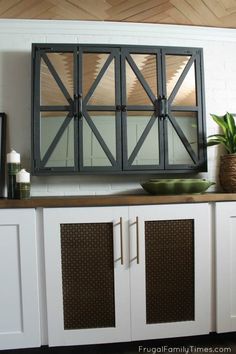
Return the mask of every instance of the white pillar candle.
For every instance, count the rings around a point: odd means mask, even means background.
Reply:
[[[21,169],[16,175],[16,182],[19,183],[30,183],[30,173],[28,173],[25,169]]]
[[[15,151],[16,150],[11,150],[11,152],[7,154],[7,163],[20,163],[20,154]]]

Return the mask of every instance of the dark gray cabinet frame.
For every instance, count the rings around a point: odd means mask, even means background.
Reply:
[[[140,174],[153,172],[160,173],[183,173],[207,171],[207,167],[205,114],[203,50],[199,48],[166,47],[111,45],[63,44],[32,44],[32,173],[36,175],[73,174],[77,173],[88,174]],[[82,115],[87,122],[102,148],[111,163],[111,166],[97,167],[86,167],[83,163],[82,124]],[[73,167],[44,167],[67,126],[73,120],[74,127],[74,155],[75,163]],[[68,103],[66,106],[40,106],[40,61],[42,57]],[[69,112],[42,160],[40,160],[40,113],[44,111],[58,111]],[[114,106],[102,106],[88,105],[88,102],[109,64],[115,57],[115,93],[116,101]],[[165,102],[167,114],[162,116],[161,112],[163,103],[161,98],[166,97],[166,85],[165,62],[164,58],[166,54],[175,55],[191,55],[191,58],[167,102]],[[133,161],[154,123],[158,118],[160,160],[159,165],[132,166]],[[116,160],[111,153],[89,115],[93,111],[105,111],[116,112]],[[82,67],[83,53],[94,53],[109,53],[107,59],[96,79],[86,96],[82,99]],[[153,114],[129,158],[127,158],[127,129],[126,122],[128,111],[153,111]],[[74,63],[74,97],[71,97],[49,59],[46,53],[57,53],[69,52],[73,53]],[[130,106],[126,104],[125,64],[127,60],[153,105],[143,106]],[[131,54],[142,54],[147,53],[156,55],[161,65],[157,65],[157,81],[159,98],[155,96],[130,55]],[[168,164],[167,124],[169,120],[194,163],[194,165],[172,165]],[[171,105],[180,86],[187,74],[188,68],[195,60],[195,70],[197,107],[175,106]],[[176,111],[192,111],[198,114],[198,155],[197,157],[172,114]]]
[[[0,198],[2,198],[4,193],[5,181],[5,176],[6,156],[6,114],[4,113],[0,113]]]

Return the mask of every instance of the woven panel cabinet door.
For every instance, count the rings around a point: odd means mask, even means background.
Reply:
[[[210,332],[210,251],[209,208],[208,204],[190,204],[184,205],[138,206],[129,209],[130,231],[130,257],[131,261],[130,268],[131,292],[131,316],[132,340],[139,340],[205,334]]]
[[[44,209],[44,228],[47,296],[49,346],[57,346],[116,342],[130,340],[130,298],[128,261],[127,248],[128,244],[127,231],[128,208],[122,207],[100,207],[96,208],[72,208]]]

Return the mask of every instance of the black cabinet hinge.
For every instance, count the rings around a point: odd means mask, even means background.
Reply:
[[[38,171],[39,169],[38,165],[37,167],[37,163],[36,159],[33,159],[33,166],[34,170]]]

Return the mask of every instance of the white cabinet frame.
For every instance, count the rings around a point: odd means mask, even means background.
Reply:
[[[54,346],[72,345],[98,343],[126,341],[130,340],[130,306],[129,295],[130,291],[129,286],[128,247],[127,228],[128,208],[124,207],[104,207],[92,208],[72,208],[44,209],[43,213],[44,219],[45,252],[46,272],[46,283],[47,305],[48,323],[49,345]],[[67,223],[95,223],[112,222],[114,226],[114,237],[113,241],[114,245],[114,255],[115,309],[115,327],[109,328],[94,328],[90,329],[64,330],[63,305],[62,280],[61,255],[60,228],[60,224]],[[120,261],[116,261],[121,256],[120,231],[122,226],[123,236],[124,264],[122,265]],[[122,216],[122,225],[118,224]]]
[[[236,202],[223,202],[221,203],[216,203],[215,217],[216,227],[215,232],[216,230],[216,302],[217,306],[216,315],[216,328],[218,333],[236,331]]]
[[[139,223],[139,265],[134,256],[137,252],[136,245],[136,241],[132,242],[130,251],[132,260],[130,269],[131,271],[130,277],[131,283],[131,310],[132,340],[136,340],[173,337],[206,334],[210,332],[210,289],[211,285],[210,278],[211,263],[210,238],[210,233],[209,204],[191,204],[185,205],[136,206],[131,207],[129,215],[131,226],[138,216]],[[145,238],[144,221],[169,220],[178,220],[194,219],[194,266],[195,282],[194,286],[195,294],[195,317],[194,321],[188,321],[154,324],[146,324],[146,317],[145,266]],[[135,238],[136,231],[132,225],[131,229],[131,237]]]
[[[34,209],[0,209],[0,281],[1,285],[0,298],[0,350],[4,349],[8,349],[32,347],[37,347],[41,345],[40,330],[39,302],[38,295],[38,276],[37,261],[36,238],[36,218]]]

